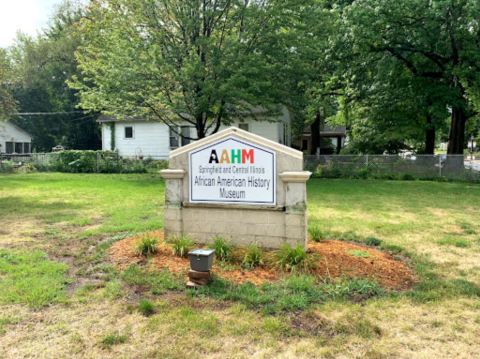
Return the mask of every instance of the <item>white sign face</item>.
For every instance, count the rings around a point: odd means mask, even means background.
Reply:
[[[275,152],[233,137],[230,137],[194,150],[189,153],[189,200],[193,203],[212,203],[270,205],[276,205],[276,157]]]

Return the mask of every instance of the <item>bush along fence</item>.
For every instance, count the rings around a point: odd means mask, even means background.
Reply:
[[[305,156],[305,168],[313,173],[313,177],[334,178],[369,178],[392,179],[402,179],[406,180],[415,179],[444,179],[474,181],[480,181],[480,158],[461,155],[412,155],[408,156],[394,155],[313,155],[311,156]]]
[[[157,160],[150,158],[143,159],[133,158],[123,158],[119,156],[117,152],[109,151],[75,150],[65,150],[65,151],[46,153],[33,153],[29,155],[0,155],[0,172],[14,172],[16,169],[21,170],[53,171],[73,173],[137,173],[156,172],[167,167],[169,162],[162,160]]]
[[[304,168],[312,172],[314,177],[333,178],[358,178],[401,179],[406,180],[419,179],[480,181],[480,157],[457,155],[413,155],[409,156],[387,155],[306,155],[304,159]],[[75,173],[135,173],[156,172],[168,167],[168,161],[150,158],[127,158],[119,156],[117,152],[107,151],[93,151],[67,150],[53,153],[35,153],[28,155],[10,155],[0,154],[0,172],[29,171],[55,171]]]

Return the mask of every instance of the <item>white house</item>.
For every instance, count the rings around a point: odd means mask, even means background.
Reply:
[[[0,153],[15,154],[20,154],[31,153],[31,144],[32,140],[31,135],[24,130],[19,127],[8,121],[0,121]]]
[[[161,122],[147,121],[139,119],[134,119],[118,120],[111,117],[103,116],[97,121],[101,124],[102,142],[102,150],[116,150],[123,157],[129,157],[163,159],[167,159],[171,150],[192,142],[178,135],[180,132],[183,136],[192,137],[196,137],[196,129],[190,124],[179,124],[177,130],[173,131],[165,124]],[[291,146],[291,138],[290,115],[285,107],[279,116],[271,121],[260,121],[249,118],[235,121],[227,127],[234,126],[251,132],[282,144]],[[221,126],[220,130],[225,129],[225,126]]]

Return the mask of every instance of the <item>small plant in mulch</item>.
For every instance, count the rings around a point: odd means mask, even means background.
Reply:
[[[307,253],[306,249],[299,245],[292,247],[288,244],[284,244],[280,249],[275,252],[274,257],[276,266],[283,270],[287,272],[301,272],[306,273],[310,271],[314,268],[315,264],[316,257],[312,256]]]
[[[145,299],[141,299],[138,305],[138,311],[143,315],[147,317],[153,315],[155,312],[155,307],[153,303]]]
[[[311,226],[313,227],[309,227],[308,231],[310,235],[310,237],[313,241],[317,242],[321,241],[324,236],[324,234],[322,230],[321,230],[319,226]]]
[[[369,252],[363,250],[353,249],[348,251],[349,254],[355,257],[362,258],[366,258],[370,257],[370,256]]]
[[[136,253],[143,256],[148,256],[153,254],[156,253],[158,240],[154,237],[146,235],[146,236],[142,237],[138,243],[136,243]]]
[[[187,236],[183,235],[181,236],[172,238],[169,242],[171,243],[173,251],[174,254],[179,257],[186,257],[189,251],[193,246],[194,245],[193,241]]]
[[[248,269],[252,269],[261,265],[263,265],[263,252],[261,248],[256,244],[250,244],[247,248],[246,252],[243,259],[241,266],[244,268]]]
[[[220,260],[221,261],[226,261],[230,260],[232,256],[233,246],[226,241],[223,237],[219,236],[215,237],[210,249],[214,249],[216,258]]]

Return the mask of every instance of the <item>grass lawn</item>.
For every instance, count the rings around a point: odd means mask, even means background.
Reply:
[[[147,274],[136,266],[120,272],[107,259],[105,253],[112,243],[131,234],[162,228],[164,183],[157,175],[117,175],[38,173],[30,174],[0,175],[0,358],[29,357],[99,357],[106,358],[129,357],[155,358],[212,357],[306,357],[427,358],[476,357],[480,351],[480,202],[480,184],[409,181],[329,180],[314,179],[308,182],[309,226],[319,228],[321,237],[365,242],[373,237],[381,241],[381,246],[406,257],[417,272],[421,282],[412,290],[402,294],[387,293],[356,303],[337,293],[350,292],[362,283],[352,282],[345,287],[329,287],[328,295],[310,283],[310,279],[300,277],[273,287],[260,288],[246,286],[233,293],[219,281],[210,292],[194,295],[183,288],[182,280],[164,272]],[[358,251],[351,255],[362,257],[366,253]],[[281,308],[271,312],[264,308]]]

